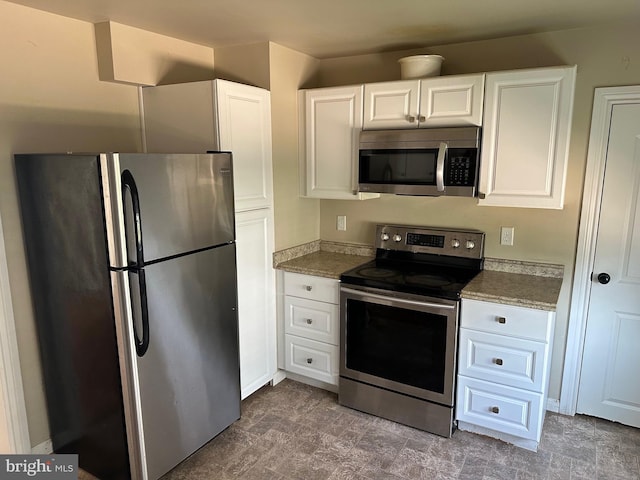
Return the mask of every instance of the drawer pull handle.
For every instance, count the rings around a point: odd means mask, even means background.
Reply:
[[[494,363],[499,366],[502,366],[503,364],[503,360],[500,358],[496,358],[495,360],[494,358]]]
[[[506,324],[506,318],[504,317],[497,317],[497,319],[496,319],[498,323],[502,324]]]
[[[312,291],[312,288],[314,288],[310,285],[306,285],[305,288],[306,291]]]
[[[500,407],[494,406],[490,408],[490,412],[495,414],[499,414],[499,408]]]
[[[306,321],[307,324],[310,325],[314,322],[313,321],[311,318],[307,318]]]
[[[307,358],[306,361],[308,364],[312,364],[313,360],[312,358]]]

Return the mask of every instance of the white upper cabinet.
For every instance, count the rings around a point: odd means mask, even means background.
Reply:
[[[301,194],[308,197],[330,199],[362,199],[379,197],[379,194],[357,194],[357,167],[359,136],[362,126],[362,108],[363,86],[348,86],[303,90],[299,91],[299,140],[301,183]]]
[[[576,71],[576,66],[520,70],[486,74],[485,101],[480,181],[481,205],[562,209],[563,205]]]
[[[461,126],[482,126],[484,82],[484,73],[475,75],[449,76],[421,80],[420,109],[420,127]]]
[[[420,80],[400,81],[365,84],[364,89],[365,100],[364,105],[364,120],[363,125],[364,129],[399,129],[418,128],[419,120],[418,116],[420,87]]]
[[[482,121],[484,74],[449,76],[424,79],[365,84],[364,114],[363,129],[402,129],[453,126],[481,125]]]
[[[148,152],[166,152],[201,153],[210,150],[232,151],[233,155],[235,207],[237,212],[259,208],[270,208],[272,204],[272,163],[270,93],[264,89],[222,80],[213,80],[180,84],[166,85],[143,89],[143,101],[146,144]]]

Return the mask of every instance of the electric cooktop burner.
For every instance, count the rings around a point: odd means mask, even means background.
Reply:
[[[359,275],[360,275],[366,278],[388,278],[397,275],[395,271],[383,268],[369,267],[365,267],[367,268],[362,268],[358,271]]]

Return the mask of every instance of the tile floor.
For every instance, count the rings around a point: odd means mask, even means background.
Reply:
[[[165,476],[161,480],[233,480],[339,480],[412,480],[416,479],[445,480],[596,479],[640,479],[640,430],[585,416],[568,417],[550,413],[546,417],[541,445],[536,454],[493,439],[457,430],[451,439],[446,439],[352,410],[338,405],[337,395],[289,380],[274,387],[265,386],[242,403],[242,418]]]

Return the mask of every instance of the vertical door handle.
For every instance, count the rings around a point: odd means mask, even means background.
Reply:
[[[447,152],[448,146],[445,142],[441,142],[439,147],[437,159],[436,164],[436,181],[437,191],[441,192],[445,192],[444,177],[444,164]]]
[[[136,328],[135,315],[132,315],[133,319],[133,328],[136,351],[138,356],[141,357],[146,353],[149,345],[149,326],[146,281],[144,267],[144,258],[142,238],[142,226],[140,204],[139,196],[134,177],[129,170],[123,170],[121,180],[122,188],[122,197],[125,198],[125,192],[129,192],[131,197],[134,228],[135,262],[129,265],[129,271],[137,275],[138,279],[140,295],[141,321],[142,335],[139,334]],[[125,236],[130,233],[125,230]]]

